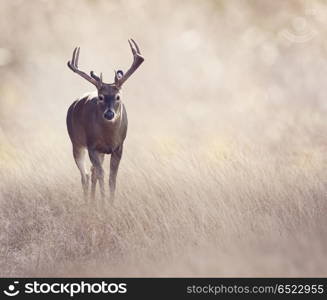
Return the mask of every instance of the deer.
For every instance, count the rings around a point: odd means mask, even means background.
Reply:
[[[122,86],[127,80],[138,68],[143,63],[144,59],[137,44],[133,39],[129,39],[128,42],[133,55],[133,62],[129,69],[124,73],[122,70],[114,71],[114,83],[104,83],[102,79],[102,72],[99,77],[93,70],[89,75],[78,68],[78,63],[80,51],[80,47],[76,47],[73,52],[72,59],[67,62],[68,67],[75,73],[82,77],[94,85],[97,90],[86,94],[72,103],[68,109],[66,120],[67,130],[72,144],[73,156],[80,173],[84,198],[88,200],[89,180],[89,175],[86,169],[85,162],[85,155],[87,150],[91,165],[91,198],[95,199],[97,181],[98,181],[102,200],[105,200],[104,176],[103,161],[106,154],[111,155],[110,160],[110,173],[109,178],[110,202],[113,203],[115,197],[116,179],[119,166],[123,151],[123,145],[126,137],[128,124],[127,113],[124,105],[122,101],[121,90]]]

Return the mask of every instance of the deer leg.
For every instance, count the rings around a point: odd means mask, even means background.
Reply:
[[[92,164],[91,169],[91,195],[92,199],[95,199],[96,186],[98,178],[97,179],[97,175],[95,167]],[[101,165],[103,164],[104,156],[104,154],[102,153],[100,153],[98,154]]]
[[[109,187],[110,189],[110,200],[112,204],[114,201],[116,185],[116,179],[119,166],[122,155],[123,149],[123,145],[122,145],[111,154],[110,165]]]
[[[97,176],[95,167],[92,164],[91,169],[91,197],[93,201],[95,198],[96,186],[97,180]]]
[[[89,180],[89,176],[86,171],[85,164],[85,149],[81,147],[73,147],[73,154],[75,161],[76,164],[80,172],[81,176],[81,180],[83,189],[84,197],[85,201],[87,199],[88,191]]]
[[[93,166],[95,174],[94,177],[98,180],[99,180],[100,191],[102,199],[103,199],[105,194],[104,189],[104,172],[102,166],[101,154],[98,151],[89,149],[88,151],[89,155],[89,157]],[[93,193],[92,197],[96,196],[94,194]],[[95,185],[94,187],[94,192],[95,194]],[[95,183],[96,185],[96,181],[95,179]]]

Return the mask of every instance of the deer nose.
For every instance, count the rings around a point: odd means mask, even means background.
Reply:
[[[114,112],[110,111],[112,110],[107,110],[106,112],[105,110],[104,117],[104,118],[108,120],[112,120],[114,117]]]

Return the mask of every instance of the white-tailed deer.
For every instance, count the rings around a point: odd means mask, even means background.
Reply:
[[[72,103],[68,110],[66,120],[68,133],[72,143],[73,149],[73,155],[77,166],[81,174],[82,185],[85,197],[88,197],[89,176],[87,173],[85,165],[85,150],[87,149],[90,160],[92,164],[91,171],[91,195],[94,199],[97,181],[99,181],[100,191],[103,200],[105,195],[104,184],[104,173],[102,165],[105,154],[111,154],[109,184],[111,201],[113,201],[115,192],[117,172],[122,155],[124,141],[126,136],[128,123],[126,110],[121,100],[120,90],[125,81],[131,76],[144,60],[141,54],[138,46],[134,40],[130,38],[129,42],[133,55],[133,63],[126,73],[120,70],[115,72],[114,83],[109,84],[102,81],[102,73],[98,77],[92,70],[89,75],[78,69],[78,63],[80,48],[76,47],[73,52],[72,60],[67,63],[71,70],[90,82],[96,87],[97,91],[86,95]]]

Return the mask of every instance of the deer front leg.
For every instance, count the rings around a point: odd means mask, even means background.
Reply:
[[[102,159],[102,154],[95,150],[93,150],[89,149],[88,151],[90,160],[92,164],[92,191],[92,198],[95,199],[95,193],[96,181],[99,180],[99,184],[100,188],[101,197],[103,200],[105,195],[104,186],[104,172],[102,167],[103,157]]]
[[[114,201],[116,185],[116,179],[119,166],[122,155],[123,147],[123,145],[122,145],[111,154],[110,165],[109,187],[110,191],[110,200],[112,204]]]
[[[98,179],[96,170],[94,166],[92,164],[91,169],[91,198],[94,199],[95,199],[96,187],[97,181]],[[103,164],[104,156],[104,154],[102,153],[98,153],[98,155],[101,165]]]
[[[95,167],[92,164],[91,169],[91,196],[92,200],[95,199],[96,186],[97,182],[97,175]]]
[[[81,175],[81,179],[83,190],[84,198],[85,202],[87,200],[88,190],[89,180],[89,176],[86,171],[85,166],[85,149],[84,149],[80,147],[73,146],[73,155],[77,166],[80,171]]]

